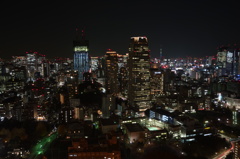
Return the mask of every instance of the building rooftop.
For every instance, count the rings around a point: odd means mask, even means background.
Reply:
[[[145,131],[143,127],[139,124],[138,123],[134,124],[129,123],[125,124],[126,127],[129,132],[134,132]]]
[[[146,128],[150,131],[157,131],[161,130],[161,128],[156,126],[150,126],[152,127],[148,127]]]
[[[101,119],[101,122],[103,126],[112,125],[117,125],[117,123],[116,123],[111,119]]]

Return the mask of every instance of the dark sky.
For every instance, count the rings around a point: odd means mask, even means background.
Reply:
[[[58,1],[12,1],[2,0],[0,3],[0,58],[8,58],[12,55],[19,55],[31,50],[44,54],[49,58],[57,57],[73,57],[72,42],[75,37],[75,27],[81,28],[85,26],[86,36],[90,43],[90,56],[103,56],[109,47],[121,54],[127,53],[130,37],[135,36],[147,36],[149,40],[149,45],[152,57],[158,57],[161,45],[164,57],[184,57],[189,56],[198,57],[212,55],[216,55],[216,48],[221,45],[240,43],[240,11],[238,1],[219,1],[201,0],[197,1],[191,0],[186,1],[180,0],[177,1],[169,0],[164,1],[154,0],[137,1],[133,0],[124,1],[116,0],[89,0],[81,1],[69,0],[64,2]]]

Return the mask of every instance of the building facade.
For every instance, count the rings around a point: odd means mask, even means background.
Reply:
[[[117,94],[118,92],[118,57],[116,51],[113,51],[109,49],[106,53],[105,55],[106,65],[106,75],[105,73],[106,77],[106,90],[108,94]]]
[[[129,79],[128,94],[129,104],[139,112],[142,112],[149,108],[150,108],[150,99],[151,101],[150,92],[150,56],[148,44],[148,39],[145,37],[132,37],[130,41],[129,52],[128,68],[129,72]]]
[[[76,40],[73,41],[74,60],[74,70],[77,70],[78,72],[78,76],[80,81],[83,80],[83,74],[84,72],[88,72],[90,68],[90,61],[88,52],[89,50],[89,41],[87,40],[85,40],[84,32],[82,30],[82,38],[81,40],[77,34],[77,36]]]

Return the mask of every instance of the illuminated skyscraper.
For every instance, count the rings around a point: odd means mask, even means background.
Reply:
[[[40,77],[40,76],[44,77],[44,75],[46,72],[46,64],[45,67],[45,72],[44,69],[45,59],[45,55],[41,54],[37,52],[29,51],[30,52],[26,52],[26,54],[25,58],[20,58],[20,57],[17,59],[21,61],[18,61],[18,64],[22,65],[26,65],[27,74],[28,80],[35,80],[35,79]]]
[[[146,109],[150,108],[150,57],[148,45],[148,39],[145,37],[132,37],[130,41],[129,52],[128,68],[129,70],[129,79],[128,94],[129,104],[137,110],[135,111],[142,112],[146,110]]]
[[[99,57],[91,57],[91,71],[94,72],[98,69],[99,65]]]
[[[106,53],[105,55],[106,65],[106,74],[105,72],[106,78],[106,90],[108,94],[114,94],[118,93],[118,57],[116,51],[113,51],[109,49]]]
[[[31,52],[26,52],[26,62],[27,74],[28,80],[32,80],[34,79],[34,75],[36,71],[37,73],[37,53],[35,52],[29,51]]]
[[[75,69],[75,71],[66,71],[65,74],[66,82],[68,90],[69,96],[70,99],[74,98],[78,93],[78,89],[77,87],[79,82],[78,81],[78,77],[77,79],[78,75],[78,73]]]
[[[127,90],[128,84],[128,73],[127,68],[128,54],[124,55],[119,55],[118,53],[118,72],[119,88],[119,92],[121,95],[122,96],[126,98],[128,93],[127,92],[128,88]]]
[[[78,29],[77,31],[77,35],[76,40],[73,41],[74,57],[74,70],[77,70],[79,75],[78,77],[81,82],[83,79],[83,74],[84,72],[88,72],[90,67],[89,57],[88,53],[89,49],[89,41],[85,39],[84,31],[82,30],[82,36],[81,40],[78,32]]]

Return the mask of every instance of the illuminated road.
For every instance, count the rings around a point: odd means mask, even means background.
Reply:
[[[230,153],[231,153],[234,147],[234,143],[232,141],[231,144],[232,145],[231,148],[228,149],[218,155],[213,158],[214,159],[223,159]]]
[[[29,159],[33,159],[37,158],[37,156],[45,153],[49,147],[52,141],[56,139],[57,135],[57,133],[54,133],[42,139],[33,147],[31,153],[29,157]]]
[[[227,149],[224,151],[220,153],[211,159],[222,159],[226,158],[227,155],[233,151],[234,146],[234,142],[235,141],[231,140],[231,138],[225,135],[221,134],[220,134],[222,138],[224,138],[229,142],[231,143],[231,148]]]

